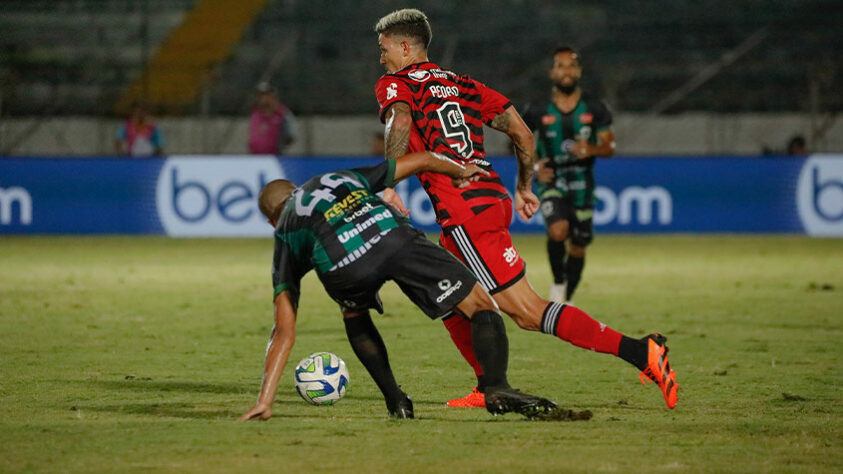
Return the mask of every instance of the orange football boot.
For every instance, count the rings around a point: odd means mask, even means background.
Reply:
[[[452,407],[467,407],[486,408],[484,393],[478,391],[478,387],[474,387],[471,393],[463,397],[454,399],[447,402],[447,406]]]
[[[676,405],[678,401],[678,386],[676,373],[671,368],[667,356],[669,348],[665,345],[667,338],[659,333],[655,333],[648,336],[648,363],[646,369],[639,374],[639,378],[644,386],[648,380],[657,383],[663,394],[666,403],[669,409],[673,409]]]

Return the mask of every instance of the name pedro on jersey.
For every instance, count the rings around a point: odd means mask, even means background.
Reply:
[[[433,85],[428,88],[433,96],[439,98],[443,98],[454,97],[459,95],[459,89],[455,86],[451,86]]]

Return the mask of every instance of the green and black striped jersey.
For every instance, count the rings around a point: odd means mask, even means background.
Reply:
[[[594,157],[580,160],[570,151],[572,146],[582,138],[595,145],[598,145],[597,134],[611,128],[612,116],[607,106],[599,99],[584,92],[575,108],[569,113],[562,113],[551,100],[528,104],[523,110],[522,116],[531,130],[538,130],[538,138],[536,146],[536,155],[538,159],[549,158],[548,165],[554,169],[555,181],[548,185],[537,184],[537,190],[540,198],[558,196],[570,199],[576,208],[594,208],[594,182],[593,172]]]
[[[394,186],[395,160],[388,160],[378,165],[331,172],[314,177],[294,191],[281,213],[275,231],[275,250],[272,273],[275,297],[284,290],[291,291],[294,304],[298,302],[300,280],[311,268],[322,274],[345,267],[360,258],[388,236],[393,229],[403,226],[410,227],[409,222],[403,215],[384,203],[376,194],[385,188]],[[393,232],[395,238],[405,238],[402,232]]]

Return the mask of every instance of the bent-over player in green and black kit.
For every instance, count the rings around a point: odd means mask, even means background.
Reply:
[[[455,187],[463,187],[489,173],[472,164],[460,165],[444,156],[428,152],[418,152],[372,166],[332,172],[317,176],[297,188],[288,180],[276,180],[266,184],[259,197],[259,207],[275,229],[275,250],[273,264],[275,323],[267,349],[264,376],[258,402],[240,420],[264,420],[269,418],[278,382],[294,342],[300,279],[313,268],[330,297],[340,305],[348,338],[353,350],[383,393],[390,416],[398,418],[414,418],[412,400],[398,387],[390,367],[385,345],[369,314],[369,308],[384,312],[377,292],[387,280],[394,280],[406,296],[433,320],[455,312],[470,319],[475,355],[482,366],[487,382],[486,409],[493,414],[516,412],[526,416],[556,419],[589,419],[590,412],[575,413],[558,409],[553,402],[512,389],[507,381],[508,342],[503,322],[491,297],[464,265],[444,249],[432,243],[399,212],[375,194],[411,175],[425,171],[449,175]]]
[[[593,239],[593,225],[595,180],[593,170],[595,157],[612,157],[615,147],[611,112],[601,100],[582,91],[578,84],[582,73],[579,54],[569,46],[555,49],[549,75],[554,84],[551,100],[528,104],[522,116],[531,130],[538,130],[536,175],[538,196],[541,200],[540,210],[547,226],[547,248],[554,281],[548,299],[562,303],[570,301],[582,276],[586,249]],[[570,242],[566,253],[566,239]]]

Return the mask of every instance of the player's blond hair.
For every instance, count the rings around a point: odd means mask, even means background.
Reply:
[[[432,30],[427,17],[424,13],[416,9],[403,9],[394,11],[383,17],[376,23],[374,30],[379,34],[392,34],[406,36],[415,39],[421,43],[426,50],[429,46],[432,38]]]
[[[279,179],[267,183],[261,191],[258,198],[258,203],[260,211],[272,222],[277,221],[279,217],[284,205],[296,187],[291,181]]]

